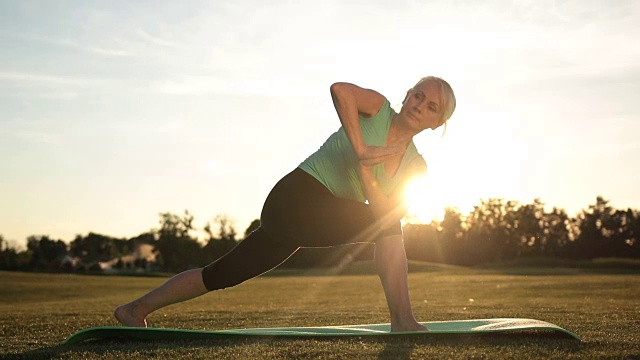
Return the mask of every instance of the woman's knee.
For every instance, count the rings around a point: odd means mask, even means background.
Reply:
[[[402,234],[392,234],[388,235],[382,235],[377,238],[376,243],[377,244],[388,244],[392,243],[403,242],[404,240]]]
[[[210,264],[202,269],[202,279],[206,289],[209,291],[220,290],[226,288],[235,286],[247,280],[237,276],[239,274],[225,271],[224,267],[219,266],[218,261],[217,261]]]
[[[273,240],[266,234],[262,228],[258,228],[238,244],[228,253],[205,267],[202,272],[203,281],[206,288],[210,291],[217,290],[234,286],[270,270],[284,261],[297,250],[297,246],[292,246],[281,244]]]
[[[398,236],[402,239],[403,233],[402,228],[400,222],[398,222],[381,230],[377,237],[379,239],[385,237],[391,237]]]

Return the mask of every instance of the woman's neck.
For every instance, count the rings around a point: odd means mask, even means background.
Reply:
[[[387,137],[387,146],[391,146],[406,147],[407,145],[412,139],[415,134],[415,132],[410,129],[406,127],[402,126],[402,121],[397,121],[400,114],[395,114],[392,119]]]

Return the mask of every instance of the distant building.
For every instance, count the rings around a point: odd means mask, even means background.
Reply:
[[[145,271],[150,271],[150,264],[156,261],[156,254],[154,251],[154,246],[147,243],[136,243],[133,251],[131,254],[111,259],[111,260],[99,263],[101,270],[106,273],[117,273],[123,270],[133,270],[142,272]]]

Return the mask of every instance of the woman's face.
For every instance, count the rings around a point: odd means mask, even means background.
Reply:
[[[400,114],[404,117],[406,122],[419,131],[430,129],[434,130],[443,125],[442,115],[444,110],[442,105],[441,92],[440,88],[437,83],[430,81],[426,81],[409,90],[402,107]]]

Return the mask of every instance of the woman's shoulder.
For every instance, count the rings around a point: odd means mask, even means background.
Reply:
[[[387,123],[391,121],[391,120],[395,114],[395,110],[391,106],[389,100],[385,97],[383,97],[382,105],[380,107],[372,116],[368,117],[360,115],[361,120],[371,122],[383,123]]]

